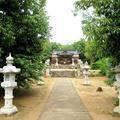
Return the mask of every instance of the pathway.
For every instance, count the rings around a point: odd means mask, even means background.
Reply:
[[[56,81],[56,82],[50,96],[49,97],[46,105],[44,110],[39,119],[40,120],[92,120],[88,112],[80,98],[77,93],[74,87],[73,86],[72,81],[67,78],[62,78],[57,80]]]

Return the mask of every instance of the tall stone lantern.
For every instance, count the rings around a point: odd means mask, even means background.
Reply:
[[[87,61],[86,61],[82,67],[83,72],[84,80],[83,84],[86,85],[90,85],[90,81],[88,75],[89,77],[89,70],[90,68]]]
[[[5,114],[9,115],[13,113],[17,112],[17,107],[13,105],[13,89],[17,86],[17,82],[15,82],[15,75],[20,72],[20,69],[19,69],[12,65],[13,63],[14,58],[11,56],[11,55],[10,53],[9,55],[6,59],[6,61],[7,65],[3,67],[0,71],[0,72],[4,74],[4,80],[1,84],[1,85],[5,90],[5,95],[4,97],[5,101],[4,105],[0,110],[0,114]]]
[[[115,74],[116,81],[114,82],[114,86],[117,88],[119,101],[119,105],[116,107],[115,107],[113,111],[116,113],[120,114],[120,65],[116,66],[113,70]]]

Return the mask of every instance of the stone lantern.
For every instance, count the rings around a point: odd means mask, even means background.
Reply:
[[[115,74],[116,81],[114,82],[114,86],[117,88],[119,101],[119,105],[116,107],[115,107],[113,111],[116,113],[120,114],[120,65],[116,66],[113,70]]]
[[[5,101],[4,105],[0,110],[0,114],[5,114],[9,115],[13,113],[17,112],[17,107],[13,105],[13,90],[17,85],[17,83],[15,81],[15,75],[20,72],[20,69],[19,69],[12,65],[13,63],[14,58],[11,56],[11,54],[9,54],[9,55],[6,59],[6,61],[7,65],[3,67],[4,68],[0,70],[0,72],[4,74],[4,80],[1,84],[1,85],[5,90],[5,95],[4,97]]]
[[[86,85],[90,85],[90,81],[88,76],[89,74],[89,70],[90,68],[87,61],[86,61],[84,65],[82,67],[84,79],[84,83],[82,84]]]

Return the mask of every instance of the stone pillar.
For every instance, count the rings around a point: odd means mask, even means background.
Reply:
[[[83,64],[84,66],[83,61],[80,60],[79,62],[80,66],[80,68],[83,68]]]
[[[12,65],[13,63],[14,58],[10,55],[12,54],[9,54],[9,55],[6,59],[7,66],[4,66],[2,70],[1,69],[1,73],[5,74],[4,75],[4,80],[1,84],[1,85],[5,90],[5,97],[4,95],[5,102],[4,106],[0,109],[0,114],[5,114],[9,115],[13,113],[17,112],[17,107],[13,105],[13,90],[17,85],[17,83],[15,81],[15,74],[19,73],[20,71],[21,70]]]
[[[44,76],[49,77],[50,75],[50,69],[48,67],[46,70],[46,75]]]
[[[75,65],[74,60],[74,58],[72,58],[72,65],[74,66]]]
[[[48,60],[50,59],[46,60],[45,65],[46,63],[46,67],[45,76],[48,77],[50,76],[50,66],[49,68],[50,64],[50,60]]]
[[[58,58],[56,56],[56,61],[55,66],[58,66]]]
[[[116,81],[114,82],[114,86],[117,88],[119,101],[119,105],[116,107],[115,107],[113,111],[116,113],[120,114],[120,65],[116,66],[113,70],[115,74]]]
[[[77,71],[78,75],[77,77],[81,77],[83,73],[82,71],[83,65],[83,61],[80,60],[82,59],[78,59],[77,67]]]
[[[84,63],[86,64],[84,64],[82,69],[83,69],[84,82],[82,83],[85,85],[90,85],[90,81],[88,75],[89,75],[89,71],[90,67],[89,67],[87,62]]]

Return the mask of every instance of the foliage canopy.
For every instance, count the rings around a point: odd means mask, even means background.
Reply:
[[[32,77],[34,79],[39,79],[38,76],[40,76],[40,75],[43,65],[40,61],[42,61],[41,55],[43,48],[42,50],[42,45],[45,40],[48,39],[49,35],[49,29],[48,18],[45,10],[46,0],[1,0],[0,3],[0,67],[4,67],[2,66],[5,65],[5,58],[8,54],[10,51],[12,54],[14,58],[15,56],[15,64],[16,66],[21,68],[22,70],[21,74],[19,75],[17,80],[18,82],[19,87],[26,87]]]
[[[87,15],[84,20],[83,23],[83,27],[84,33],[86,36],[88,40],[95,40],[100,56],[109,57],[113,57],[116,62],[119,62],[120,60],[120,42],[119,38],[120,34],[120,0],[77,0],[75,4],[76,11],[88,11],[86,10],[92,11],[92,15]]]

